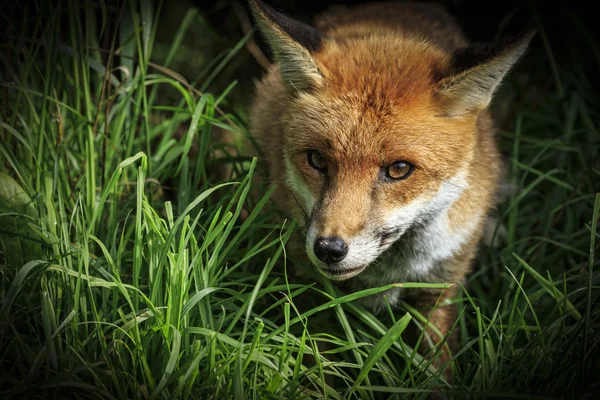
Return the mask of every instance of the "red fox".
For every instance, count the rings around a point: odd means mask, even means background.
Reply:
[[[259,0],[250,0],[254,17],[277,61],[257,86],[257,94],[251,110],[250,130],[262,149],[273,183],[278,184],[273,200],[304,227],[303,250],[317,270],[347,291],[410,281],[456,284],[450,289],[439,291],[395,289],[368,299],[368,305],[376,311],[386,307],[386,299],[393,306],[403,299],[426,313],[442,337],[432,336],[437,343],[447,334],[456,318],[454,306],[444,304],[457,294],[457,286],[469,272],[488,212],[493,206],[503,167],[494,137],[495,128],[487,106],[505,75],[526,49],[534,31],[502,44],[470,45],[456,22],[442,7],[429,3],[371,3],[351,9],[337,8],[318,17],[313,27],[290,18]],[[441,365],[449,360],[447,352],[438,359]],[[451,350],[455,345],[452,336],[447,339]]]

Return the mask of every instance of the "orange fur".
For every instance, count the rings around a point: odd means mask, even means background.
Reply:
[[[469,44],[455,22],[441,7],[430,4],[404,3],[370,4],[352,9],[338,8],[318,17],[316,24],[323,36],[305,27],[290,24],[261,3],[251,1],[255,15],[279,62],[271,68],[259,84],[251,113],[251,131],[262,148],[272,181],[278,185],[274,198],[279,207],[321,237],[338,237],[349,242],[359,237],[376,256],[378,263],[370,262],[356,275],[339,283],[341,287],[350,290],[391,283],[400,278],[430,282],[461,283],[468,272],[481,236],[486,215],[492,206],[501,170],[500,158],[494,139],[494,126],[486,104],[504,75],[526,47],[530,36],[498,50],[488,50],[478,62],[469,61],[470,52],[461,50]],[[410,162],[416,168],[408,179],[394,182],[381,178],[385,167],[399,160]],[[440,292],[415,291],[397,294],[427,312],[438,299]],[[392,243],[386,243],[381,230],[389,227],[391,216],[403,222],[403,209],[416,215]],[[451,306],[433,311],[431,321],[444,336],[453,322],[455,312]],[[428,249],[437,246],[438,232],[461,238],[446,251],[429,258]],[[308,151],[318,151],[328,162],[326,174],[315,170],[307,161]],[[385,261],[395,257],[402,261],[393,266]],[[307,253],[310,257],[312,243],[305,243]],[[458,59],[468,59],[463,69]],[[410,263],[422,265],[412,271]],[[453,288],[444,298],[457,293]],[[404,268],[401,273],[392,268]]]

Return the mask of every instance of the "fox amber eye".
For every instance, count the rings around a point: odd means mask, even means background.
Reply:
[[[319,152],[312,150],[308,152],[307,157],[308,162],[311,167],[323,173],[326,172],[327,168],[327,161]]]
[[[409,177],[413,171],[414,167],[413,165],[407,162],[403,161],[397,161],[387,167],[387,176],[392,179],[399,180],[405,179]]]

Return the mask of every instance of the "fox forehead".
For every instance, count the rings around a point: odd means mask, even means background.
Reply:
[[[463,161],[467,157],[473,142],[474,118],[446,118],[441,115],[435,92],[439,78],[450,68],[447,54],[417,38],[372,35],[366,38],[339,42],[333,40],[314,56],[324,75],[324,85],[309,92],[299,92],[291,102],[284,119],[287,148],[298,152],[314,149],[339,162],[380,164],[393,162],[402,156],[404,160],[435,170],[438,163],[460,156]],[[448,170],[447,165],[440,165],[444,170]]]
[[[324,77],[324,91],[332,93],[350,93],[357,94],[371,102],[383,105],[409,103],[421,100],[431,94],[432,90],[441,79],[450,72],[452,62],[448,54],[417,36],[412,35],[402,36],[392,33],[376,31],[366,37],[346,38],[328,41],[319,52],[314,54],[315,61]]]

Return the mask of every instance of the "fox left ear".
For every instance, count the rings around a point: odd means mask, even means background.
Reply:
[[[525,51],[529,43],[535,34],[535,31],[531,31],[507,42],[483,46],[477,45],[457,50],[453,55],[453,63],[456,72],[451,76],[441,81],[438,92],[442,100],[448,116],[456,116],[481,110],[488,106],[494,93],[503,79],[510,69]]]
[[[290,18],[280,13],[270,6],[259,0],[249,0],[251,9],[260,29],[271,48],[277,61],[279,62],[281,74],[286,84],[291,86],[290,90],[305,90],[320,86],[323,82],[323,77],[312,55],[321,48],[325,39],[324,35],[314,28],[308,25]]]

